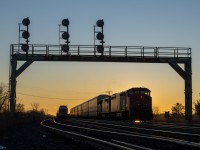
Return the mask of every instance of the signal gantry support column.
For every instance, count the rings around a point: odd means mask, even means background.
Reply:
[[[16,80],[19,75],[35,61],[31,60],[27,60],[18,70],[17,67],[17,59],[16,61],[15,56],[13,56],[13,58],[11,60],[11,69],[10,84],[10,112],[11,116],[14,116],[15,114],[16,97],[16,86],[17,80]]]
[[[185,62],[185,119],[189,121],[192,121],[192,69],[191,64],[191,60],[190,58],[186,64]]]
[[[192,64],[191,59],[188,59],[187,62],[184,63],[184,68],[185,70],[182,69],[177,63],[173,62],[174,63],[169,63],[172,68],[185,80],[185,120],[192,121],[192,66],[191,68]]]
[[[16,96],[16,75],[17,61],[14,59],[12,59],[11,62],[11,69],[10,84],[10,112],[11,116],[14,116],[15,112]]]

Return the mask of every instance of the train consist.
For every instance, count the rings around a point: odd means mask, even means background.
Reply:
[[[57,118],[61,118],[66,119],[68,116],[68,107],[64,105],[61,105],[61,107],[60,105],[56,115]]]
[[[127,120],[134,120],[147,121],[152,120],[153,116],[152,111],[152,98],[150,95],[150,90],[146,88],[140,87],[136,87],[138,88],[132,88],[122,92],[111,95],[112,96],[106,95],[100,95],[77,106],[70,109],[70,116],[73,117],[94,118],[118,119]]]

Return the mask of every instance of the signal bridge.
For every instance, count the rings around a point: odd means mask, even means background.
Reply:
[[[10,47],[10,60],[11,64],[10,79],[10,89],[11,93],[10,98],[10,109],[11,115],[14,115],[15,111],[16,84],[16,78],[30,65],[35,61],[75,61],[98,62],[121,62],[144,63],[167,63],[184,79],[185,83],[185,114],[186,120],[192,120],[192,87],[191,52],[191,48],[181,47],[158,47],[136,46],[103,46],[104,50],[97,53],[98,45],[68,45],[66,52],[62,50],[62,45],[46,45],[32,44],[28,44],[28,50],[24,52],[23,44],[12,44]],[[17,61],[25,61],[25,63],[17,69]],[[184,66],[184,70],[178,65],[183,64]]]
[[[63,52],[61,49],[61,45],[45,45],[33,44],[29,44],[29,52],[24,52],[21,48],[22,44],[12,44],[10,53],[12,58],[23,61],[29,60],[36,61],[87,61],[120,62],[138,62],[161,63],[184,63],[191,59],[191,48],[181,47],[156,47],[134,46],[104,46],[104,51],[101,53],[96,52],[97,45],[70,45],[69,52]]]

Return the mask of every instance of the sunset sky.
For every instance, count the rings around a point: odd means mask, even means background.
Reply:
[[[30,17],[30,44],[58,44],[59,34],[58,26],[64,18],[68,18],[70,22],[69,28],[71,45],[93,45],[93,26],[98,19],[104,19],[104,34],[105,45],[122,46],[142,46],[165,47],[192,47],[192,76],[193,102],[199,99],[200,87],[200,10],[200,0],[168,0],[164,1],[158,0],[78,0],[34,0],[30,1],[24,0],[0,0],[0,82],[8,84],[9,78],[10,44],[18,43],[18,23],[21,23],[22,19],[26,17]],[[35,62],[30,66],[17,78],[17,96],[18,100],[25,104],[27,110],[31,109],[31,103],[39,103],[41,108],[47,109],[49,114],[55,114],[59,105],[66,105],[70,108],[83,102],[100,94],[104,94],[108,91],[119,92],[134,87],[146,87],[150,89],[153,101],[153,106],[159,106],[161,112],[171,110],[171,106],[178,102],[185,104],[184,95],[184,80],[167,64],[133,63],[108,63],[74,62]],[[19,62],[18,67],[23,63]]]

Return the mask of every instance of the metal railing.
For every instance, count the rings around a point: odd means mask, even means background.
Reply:
[[[97,45],[70,45],[69,50],[68,52],[64,52],[60,49],[62,45],[49,45],[35,44],[31,44],[29,45],[29,49],[27,53],[22,50],[21,48],[21,44],[12,44],[11,47],[11,55],[21,54],[36,55],[42,55],[49,56],[53,55],[58,56],[72,55],[77,56],[85,56],[83,55],[92,56],[101,56],[101,55],[109,57],[139,57],[143,58],[147,57],[154,58],[191,58],[191,48],[183,47],[157,47],[137,46],[104,46],[104,50],[103,54],[96,51]]]

